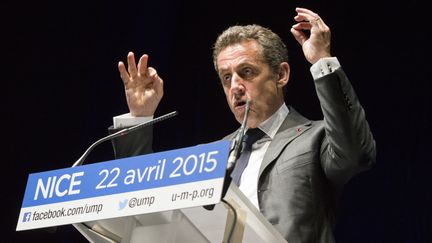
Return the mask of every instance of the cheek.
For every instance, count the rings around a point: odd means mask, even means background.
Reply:
[[[273,81],[268,81],[264,83],[264,84],[259,87],[261,98],[268,99],[275,98],[277,94],[278,86],[277,88],[277,83]]]
[[[229,90],[225,88],[223,90],[226,98],[227,100],[228,102],[229,100],[229,96],[230,98],[229,91]]]
[[[248,87],[248,94],[253,101],[254,101],[255,105],[259,105],[263,102],[263,98],[266,91],[263,89],[266,87],[262,87],[250,86],[252,87]]]
[[[274,99],[276,99],[276,93],[275,84],[272,84],[268,85],[263,85],[253,90],[251,90],[250,95],[252,99],[253,99],[255,104],[255,108],[262,110],[262,109],[266,109],[268,105],[272,104]],[[255,91],[259,90],[259,92]]]
[[[224,87],[224,92],[228,106],[231,108],[229,109],[232,109],[231,98],[230,98],[231,96],[229,90],[230,89],[225,89]]]

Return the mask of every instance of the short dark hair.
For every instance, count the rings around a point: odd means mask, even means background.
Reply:
[[[219,35],[213,47],[213,58],[214,66],[217,72],[217,58],[221,51],[227,47],[231,45],[243,42],[243,41],[254,40],[261,46],[262,50],[262,55],[265,61],[270,67],[273,72],[278,72],[279,68],[279,64],[283,62],[288,62],[288,51],[286,46],[283,42],[279,36],[269,29],[258,25],[254,24],[252,25],[243,25],[245,26],[238,25],[232,26],[228,28]]]

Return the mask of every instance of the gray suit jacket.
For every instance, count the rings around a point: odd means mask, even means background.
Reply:
[[[290,111],[271,143],[264,157],[259,174],[258,191],[258,198],[260,211],[290,243],[307,242],[334,242],[333,229],[338,196],[346,182],[357,173],[371,167],[375,162],[376,151],[375,143],[366,120],[364,112],[351,85],[341,68],[315,81],[315,85],[320,102],[324,117],[324,121],[311,121],[303,117],[294,108],[289,107]],[[140,135],[136,133],[126,135],[130,137],[115,139],[114,146],[118,157],[136,155],[150,151],[148,142],[151,137],[151,129],[143,129],[141,136],[148,139],[141,140],[137,139]],[[233,138],[234,133],[224,138],[229,139]]]
[[[294,108],[289,107],[290,111],[265,154],[259,173],[258,192],[258,199],[260,211],[289,242],[334,242],[333,233],[333,228],[338,197],[345,183],[355,174],[369,168],[375,163],[376,151],[375,142],[371,133],[363,110],[351,85],[342,69],[338,69],[333,73],[314,81],[324,116],[324,121],[311,121],[302,116]],[[231,140],[235,133],[225,137]]]

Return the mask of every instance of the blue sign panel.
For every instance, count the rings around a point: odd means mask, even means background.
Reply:
[[[30,174],[28,180],[22,206],[23,208],[75,200],[134,191],[157,188],[224,177],[229,146],[229,141],[221,141],[217,142],[180,149],[121,159],[50,171]]]

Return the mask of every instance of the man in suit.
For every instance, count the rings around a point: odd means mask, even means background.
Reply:
[[[285,45],[277,35],[268,29],[257,25],[237,26],[230,27],[219,36],[214,46],[213,60],[229,106],[237,121],[241,124],[245,114],[246,102],[250,100],[250,110],[247,120],[247,130],[258,128],[262,135],[258,140],[253,142],[249,160],[237,183],[240,189],[285,238],[290,242],[334,242],[332,233],[338,196],[346,182],[354,175],[371,167],[375,162],[376,151],[375,143],[366,120],[364,112],[350,83],[336,58],[330,55],[330,30],[318,14],[303,8],[296,8],[297,15],[293,18],[298,22],[291,29],[292,34],[302,47],[306,59],[312,64],[311,71],[324,117],[323,121],[311,121],[301,115],[292,107],[286,105],[284,99],[284,89],[289,79],[290,69]],[[144,54],[136,65],[133,52],[127,56],[128,68],[120,61],[119,69],[125,88],[130,113],[117,119],[131,119],[135,122],[152,117],[163,95],[163,82],[154,68],[147,67],[148,56]],[[129,156],[149,152],[152,138],[148,134],[144,143],[137,133],[113,141],[117,156]],[[225,138],[233,139],[237,131]],[[146,133],[153,133],[148,128]]]

